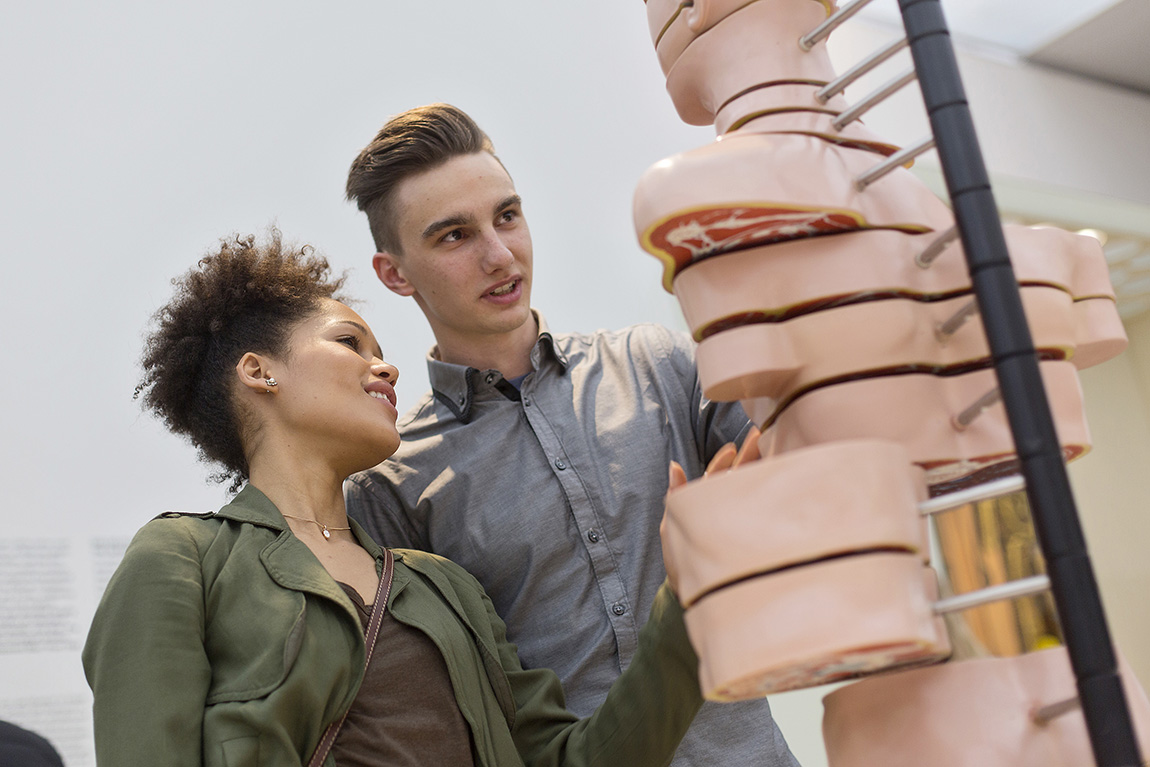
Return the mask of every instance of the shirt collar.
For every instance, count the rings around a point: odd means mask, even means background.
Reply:
[[[477,387],[485,383],[485,376],[490,373],[502,373],[494,369],[482,370],[472,367],[444,362],[438,359],[438,346],[428,351],[427,362],[430,382],[435,398],[448,407],[461,422],[468,423],[471,418],[471,411]],[[561,373],[565,373],[568,363],[566,355],[558,348],[542,314],[532,309],[538,328],[538,336],[530,354],[532,369],[537,370],[548,357],[557,363]]]

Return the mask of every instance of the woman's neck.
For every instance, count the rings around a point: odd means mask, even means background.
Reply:
[[[327,468],[291,460],[282,455],[254,457],[249,468],[249,481],[272,501],[284,516],[309,520],[331,527],[343,527],[347,525],[346,509],[343,493],[343,477]]]

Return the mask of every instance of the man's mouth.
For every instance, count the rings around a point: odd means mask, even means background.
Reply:
[[[520,281],[518,278],[494,290],[489,291],[489,295],[496,296],[502,296],[511,293],[518,285]]]

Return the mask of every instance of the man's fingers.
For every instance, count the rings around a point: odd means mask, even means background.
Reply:
[[[737,467],[749,462],[759,460],[761,456],[758,443],[762,432],[757,427],[752,425],[749,430],[734,460],[732,468]]]
[[[718,450],[708,465],[705,471],[705,475],[709,475],[713,473],[730,469],[734,462],[738,452],[733,443],[727,443]]]

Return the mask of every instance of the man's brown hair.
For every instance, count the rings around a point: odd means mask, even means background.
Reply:
[[[346,186],[347,199],[356,202],[358,208],[366,214],[377,251],[400,254],[399,240],[395,225],[394,199],[397,188],[405,178],[434,168],[455,157],[485,151],[494,155],[493,145],[488,137],[465,112],[449,104],[437,103],[411,109],[391,118],[351,164]]]

